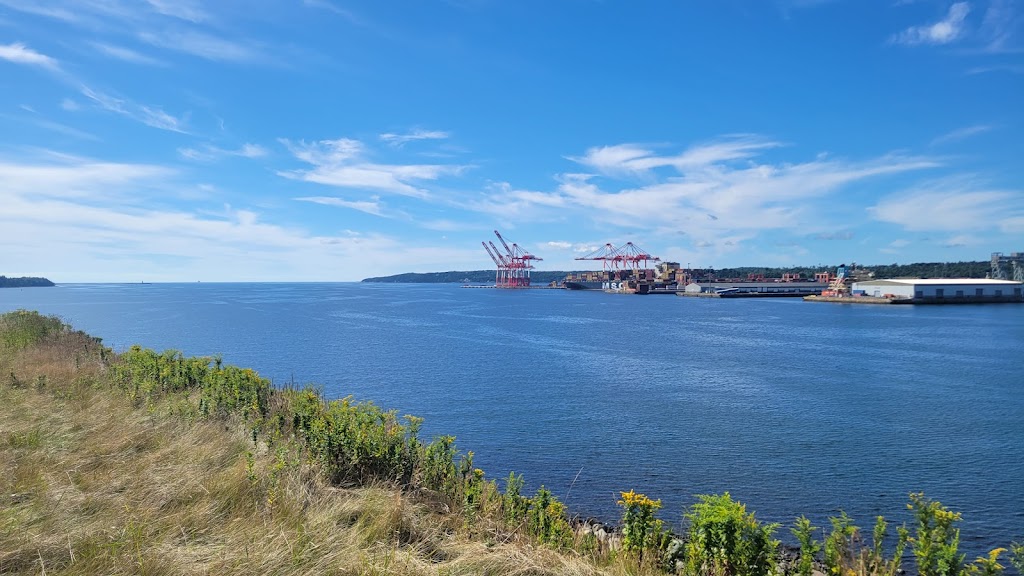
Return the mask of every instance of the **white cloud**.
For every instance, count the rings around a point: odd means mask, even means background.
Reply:
[[[781,146],[776,142],[772,142],[752,136],[739,136],[692,147],[676,156],[659,156],[647,147],[639,144],[623,144],[590,148],[583,157],[569,157],[574,161],[605,174],[617,175],[644,172],[661,167],[672,167],[679,171],[683,171],[693,168],[753,157],[765,149]]]
[[[608,175],[632,176],[632,171],[620,172],[621,165],[637,169],[667,165],[674,166],[680,174],[672,175],[649,173],[641,186],[632,186],[586,174],[562,174],[556,190],[546,192],[517,190],[506,184],[494,186],[479,199],[465,204],[471,209],[498,217],[539,222],[583,218],[628,230],[643,230],[663,236],[676,235],[683,232],[699,238],[744,235],[763,230],[805,228],[821,221],[820,213],[827,207],[826,199],[833,193],[849,185],[877,177],[938,167],[940,163],[930,158],[889,155],[862,162],[852,162],[818,155],[815,160],[797,164],[757,162],[746,144],[732,146],[694,147],[679,155],[656,157],[637,147],[626,145],[594,149],[584,157],[585,163],[606,170]],[[759,149],[772,148],[774,143],[749,137],[744,141]],[[733,165],[726,160],[744,156],[743,164]]]
[[[319,196],[315,197],[303,197],[295,198],[295,200],[325,205],[349,208],[359,211],[378,216],[385,216],[382,204],[377,196],[372,197],[367,201],[350,201],[335,197],[330,197]]]
[[[178,154],[187,159],[205,162],[211,162],[224,157],[240,157],[253,159],[267,156],[270,152],[265,148],[256,144],[247,143],[237,150],[226,149],[217,147],[210,144],[204,144],[198,148],[187,147],[178,149]]]
[[[963,247],[977,245],[981,243],[977,237],[972,235],[961,234],[949,238],[942,243],[943,247],[950,248]]]
[[[313,234],[305,230],[271,223],[261,211],[249,208],[227,208],[215,213],[186,207],[158,209],[141,197],[146,189],[163,198],[168,194],[180,196],[176,187],[192,190],[197,185],[180,182],[177,172],[161,166],[101,162],[51,153],[46,160],[14,161],[0,158],[0,206],[0,227],[9,238],[3,247],[7,269],[29,271],[65,282],[79,281],[270,280],[358,280],[362,277],[389,274],[397,270],[430,271],[452,266],[458,269],[478,268],[482,260],[478,249],[460,249],[406,241],[379,233],[342,232],[332,235]]]
[[[160,66],[166,65],[166,63],[131,49],[120,46],[96,42],[90,44],[99,52],[110,57],[127,62],[138,64]]]
[[[37,66],[51,70],[59,70],[59,63],[53,58],[35,51],[22,43],[13,43],[11,44],[0,44],[0,59],[15,63],[33,66]]]
[[[24,108],[34,114],[30,116],[16,116],[0,113],[0,118],[4,118],[33,125],[54,132],[84,140],[97,141],[101,140],[95,135],[84,131],[71,126],[50,120],[39,115],[29,108]]]
[[[558,250],[568,250],[572,248],[573,244],[569,242],[559,241],[547,241],[543,245],[548,248]]]
[[[188,54],[213,61],[238,62],[250,62],[268,59],[267,56],[254,46],[237,42],[195,30],[168,30],[160,33],[152,32],[139,32],[139,39],[158,47]]]
[[[1005,217],[999,222],[999,226],[1002,231],[1008,234],[1024,234],[1024,214],[1019,214],[1021,215]]]
[[[898,225],[909,231],[940,231],[959,232],[1006,227],[1014,218],[1024,216],[1024,193],[999,190],[991,190],[976,186],[969,182],[950,180],[886,197],[867,210],[877,220]]]
[[[994,128],[989,125],[979,124],[956,129],[933,139],[929,145],[935,146],[961,140],[990,131]]]
[[[812,237],[816,240],[850,240],[854,238],[855,234],[853,231],[847,230],[839,230],[841,231],[827,232],[819,232]]]
[[[408,133],[403,134],[389,133],[380,134],[379,139],[396,147],[400,147],[409,142],[421,140],[435,140],[446,139],[450,137],[449,133],[444,131],[416,129]]]
[[[983,51],[994,54],[1017,53],[1024,51],[1019,37],[1024,27],[1024,16],[1012,0],[991,0],[986,10],[979,32],[980,40],[984,43]]]
[[[171,115],[159,108],[135,103],[128,100],[118,98],[96,91],[82,85],[81,93],[101,108],[108,111],[123,115],[144,124],[156,128],[181,133],[187,133],[184,120]]]
[[[120,193],[129,190],[141,193],[142,189],[134,188],[138,183],[166,179],[174,175],[174,171],[157,165],[101,162],[70,156],[57,155],[55,162],[51,156],[47,162],[38,161],[30,163],[0,161],[0,180],[5,184],[0,191],[0,199],[9,199],[13,196],[51,197],[65,199],[92,199],[97,200],[116,197],[121,200]]]
[[[80,110],[81,106],[75,101],[68,98],[64,98],[60,104],[61,108],[67,111],[76,111]]]
[[[71,7],[66,8],[48,5],[37,0],[0,0],[0,5],[22,12],[69,22],[77,21],[79,17]]]
[[[891,38],[892,42],[909,45],[915,45],[926,44],[939,45],[951,43],[961,37],[963,33],[965,20],[970,10],[969,2],[957,2],[951,5],[945,18],[935,23],[910,27]]]
[[[245,143],[239,151],[230,152],[230,154],[249,158],[265,157],[269,153],[267,149],[257,144]]]
[[[968,69],[966,73],[970,75],[982,74],[996,72],[1006,72],[1012,74],[1024,74],[1024,66],[1020,65],[992,65],[988,66],[981,66]]]
[[[145,0],[155,12],[165,15],[196,23],[209,19],[209,15],[195,3],[187,0],[176,0],[172,1],[162,0]]]
[[[367,158],[367,150],[364,144],[357,140],[343,138],[335,140],[326,140],[313,143],[282,141],[297,159],[312,165],[313,169],[303,170],[279,171],[279,175],[287,178],[339,187],[389,192],[412,197],[427,198],[431,194],[413,184],[424,181],[435,181],[443,176],[459,173],[464,167],[449,165],[400,164],[386,164],[370,162]]]
[[[880,252],[888,254],[896,254],[901,253],[903,249],[911,244],[910,240],[902,239],[895,239],[888,244],[884,247],[879,249]]]

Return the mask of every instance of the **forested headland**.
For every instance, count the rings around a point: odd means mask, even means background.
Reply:
[[[0,274],[0,288],[39,287],[51,287],[56,285],[53,282],[45,278],[39,277],[7,277]]]

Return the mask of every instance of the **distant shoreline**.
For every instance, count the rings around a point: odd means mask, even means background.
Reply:
[[[985,278],[991,271],[991,261],[970,261],[966,262],[942,262],[857,266],[858,270],[866,270],[874,273],[874,278]],[[366,278],[360,281],[366,283],[493,283],[495,279],[495,269],[484,270],[408,273]],[[835,271],[835,265],[775,267],[739,267],[714,269],[693,267],[688,269],[699,281],[701,277],[710,274],[719,279],[746,278],[750,275],[759,275],[765,278],[782,278],[784,274],[802,274],[804,278],[813,278],[816,272]],[[555,271],[533,270],[531,274],[531,284],[538,285],[563,281],[571,271]],[[594,263],[591,269],[601,269],[601,263]],[[574,275],[581,270],[573,270]]]
[[[8,277],[0,275],[0,288],[44,287],[52,287],[56,285],[47,278],[37,277]]]

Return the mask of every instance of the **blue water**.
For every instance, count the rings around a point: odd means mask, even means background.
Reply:
[[[841,508],[868,529],[878,513],[903,522],[908,492],[922,491],[963,514],[963,547],[973,556],[1024,537],[1024,305],[900,306],[842,306],[787,299],[710,300],[659,296],[640,297],[551,290],[513,291],[462,288],[451,285],[280,284],[157,284],[153,285],[68,285],[55,288],[0,290],[0,311],[26,308],[60,316],[119,350],[135,343],[159,349],[174,348],[190,354],[222,354],[227,362],[254,368],[277,383],[318,383],[331,398],[349,395],[426,418],[425,435],[454,434],[491,478],[523,472],[532,488],[544,483],[577,513],[615,521],[618,491],[633,489],[664,500],[663,518],[676,525],[695,494],[729,491],[763,519],[788,524],[804,513],[821,526]]]

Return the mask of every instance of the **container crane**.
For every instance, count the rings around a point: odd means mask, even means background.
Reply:
[[[496,281],[496,287],[509,288],[530,287],[530,270],[534,269],[533,262],[544,260],[529,253],[514,243],[510,246],[497,230],[493,231],[504,249],[504,253],[498,249],[492,241],[482,242],[483,246],[497,266]]]
[[[495,285],[498,286],[503,285],[507,271],[507,267],[497,256],[491,249],[486,242],[481,242],[481,243],[496,266],[496,270]]]

